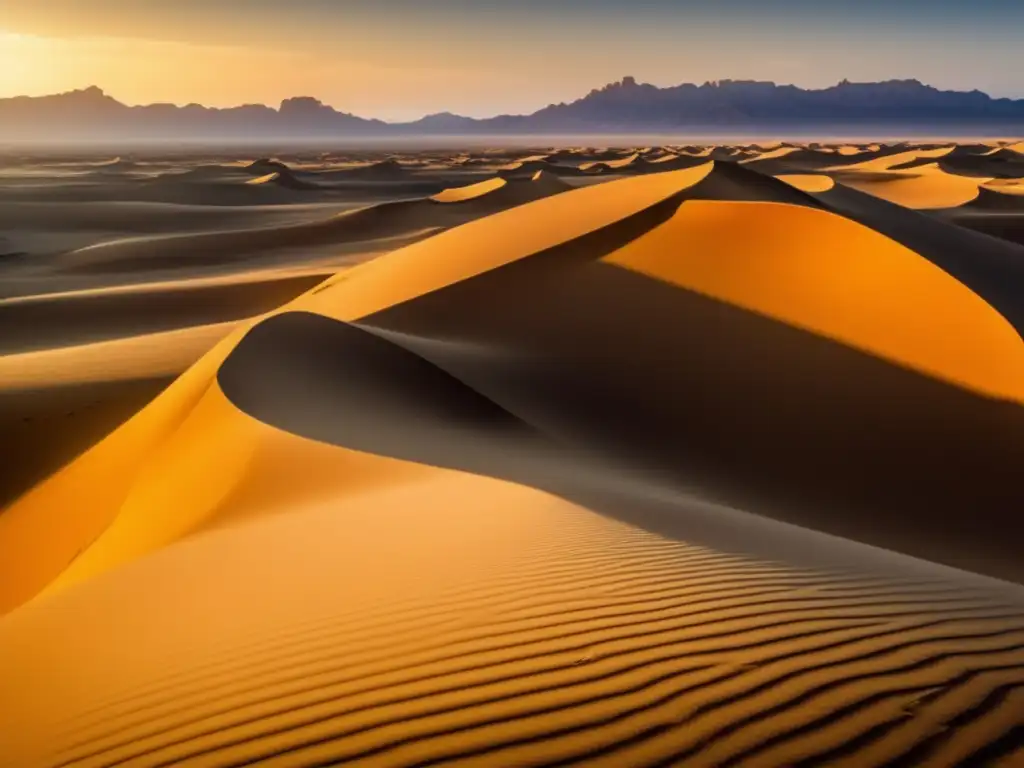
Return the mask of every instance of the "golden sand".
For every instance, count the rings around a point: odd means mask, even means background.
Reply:
[[[294,245],[376,243],[401,231],[426,233],[328,279],[277,305],[241,312],[268,275],[250,269],[97,289],[78,284],[120,264],[181,255],[158,237],[112,248],[120,260],[80,262],[89,270],[57,275],[66,291],[0,301],[7,318],[40,306],[97,323],[103,338],[59,344],[38,328],[0,360],[0,395],[183,375],[110,434],[0,512],[0,764],[16,766],[443,765],[947,765],[1019,758],[1024,664],[1024,594],[1012,555],[1006,512],[1024,502],[1010,478],[1021,451],[1024,345],[998,288],[1015,280],[1014,262],[982,235],[970,240],[982,279],[956,278],[932,251],[945,243],[938,219],[884,205],[898,241],[836,212],[844,184],[911,208],[950,208],[976,199],[980,182],[929,163],[953,151],[837,146],[829,172],[761,175],[740,157],[781,164],[809,148],[687,148],[716,161],[656,174],[637,151],[592,160],[634,177],[575,188],[543,169],[524,179],[487,178],[428,195],[266,229],[265,237]],[[160,330],[133,333],[129,316],[147,301],[206,311],[237,299],[231,316],[189,324],[169,309]],[[974,501],[951,521],[914,505],[931,483]],[[259,237],[243,230],[181,235],[188,248],[232,247]],[[888,428],[935,436],[917,455],[886,455]],[[260,333],[291,317],[295,328],[327,328],[323,341]],[[418,165],[365,162],[359,172],[394,180]],[[718,495],[731,484],[766,494],[741,510]],[[827,496],[801,508],[792,477]],[[389,438],[361,450],[356,421]],[[390,454],[404,442],[428,447],[421,461]],[[268,364],[225,369],[254,347]],[[921,254],[904,243],[904,231],[927,235]],[[469,445],[476,475],[451,460]],[[983,193],[1011,197],[1007,183],[991,183]],[[935,544],[930,528],[964,532]],[[236,185],[265,187],[272,173]],[[650,435],[661,422],[681,434]]]

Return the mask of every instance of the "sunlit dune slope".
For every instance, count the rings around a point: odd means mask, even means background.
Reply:
[[[894,152],[872,153],[872,156],[862,160],[848,159],[844,162],[838,163],[824,169],[829,171],[838,170],[869,172],[887,171],[910,163],[923,162],[930,162],[948,155],[955,150],[953,145],[934,149],[911,149],[900,152]]]
[[[450,188],[430,198],[438,202],[463,202],[492,192],[504,187],[507,183],[504,178],[497,177],[463,187]]]
[[[975,179],[946,172],[936,164],[927,164],[903,171],[863,172],[837,171],[834,176],[846,185],[912,209],[940,209],[963,205],[978,196],[978,186],[986,179]]]
[[[21,602],[46,585],[99,536],[118,515],[137,473],[144,470],[153,453],[162,451],[164,441],[176,431],[207,390],[220,363],[240,337],[241,330],[226,338],[157,400],[101,444],[53,477],[0,516],[0,549],[4,554],[0,597],[5,608]],[[609,223],[638,213],[671,197],[707,173],[710,167],[657,177],[624,181],[615,189],[597,187],[551,197],[539,212],[524,206],[441,235],[435,248],[406,248],[366,265],[356,274],[344,272],[337,279],[345,297],[332,297],[329,291],[309,294],[295,306],[320,308],[334,316],[353,319],[532,253],[587,234]],[[497,239],[489,249],[481,251],[477,243],[488,232],[517,232],[517,238]],[[76,499],[74,521],[61,522],[71,498]],[[96,491],[82,494],[82,482]],[[61,528],[60,535],[50,536],[53,526]],[[440,252],[447,256],[443,261],[433,256]],[[519,229],[527,222],[533,224],[529,230]]]
[[[519,205],[570,189],[570,187],[554,175],[544,170],[537,170],[526,180],[507,180],[501,177],[496,177],[465,186],[446,189],[430,198],[433,202],[446,203],[465,203],[471,201],[483,202],[496,207],[508,207]]]
[[[474,765],[651,765],[672,761],[701,766],[732,760],[784,766],[802,759],[856,767],[911,756],[969,759],[1012,728],[1019,714],[1024,624],[1019,594],[876,552],[859,553],[824,537],[802,539],[804,552],[817,551],[829,565],[795,566],[727,553],[639,530],[525,487],[373,457],[353,457],[333,448],[342,476],[331,498],[199,536],[27,608],[0,621],[0,711],[9,727],[0,734],[2,753],[23,766],[318,764],[414,765],[429,761]],[[738,529],[758,522],[726,509],[703,509]],[[344,492],[350,459],[352,476],[375,475],[363,492]],[[701,528],[683,521],[674,532],[679,538]]]
[[[422,199],[354,210],[329,225],[366,233],[428,220],[449,222],[435,234],[330,277],[288,303],[239,324],[135,417],[0,513],[0,761],[19,767],[341,765],[831,766],[987,764],[1019,757],[1024,665],[1024,574],[1019,551],[1024,385],[1019,248],[817,176],[773,177],[733,161],[758,151],[719,149],[732,160],[571,189],[544,171],[526,179],[491,179]],[[104,374],[131,376],[163,366],[191,336],[120,339],[28,354],[16,369],[32,385],[47,369],[98,376],[112,346],[130,357]]]
[[[676,325],[657,314],[644,320],[645,304],[622,287],[613,311],[603,279],[626,280],[605,270],[623,268],[678,287],[678,309],[698,294],[843,346],[980,395],[1022,402],[1024,351],[1011,325],[985,301],[925,259],[865,227],[816,209],[816,201],[782,182],[730,167],[707,164],[695,169],[644,177],[560,194],[481,219],[393,253],[322,284],[284,308],[340,321],[370,321],[394,308],[399,318],[394,341],[453,375],[533,431],[569,440],[613,441],[601,451],[645,453],[628,435],[596,435],[592,414],[571,415],[547,384],[509,381],[516,391],[489,391],[505,374],[506,358],[521,359],[522,371],[541,364],[551,374],[570,364],[558,345],[577,335],[577,356],[598,343],[589,327],[572,328],[591,316],[589,307],[627,328],[650,324],[664,344],[721,332],[717,345],[739,344],[737,333]],[[247,451],[259,441],[234,437],[231,412],[212,380],[245,332],[233,333],[149,407],[97,447],[27,495],[0,518],[4,604],[13,606],[50,585],[72,582],[153,550],[230,512],[230,502],[249,481]],[[551,302],[574,308],[577,318],[544,315],[542,288],[547,285],[583,293]],[[660,357],[650,350],[625,352],[619,364],[639,376]],[[486,319],[456,296],[485,296],[493,319],[510,325],[488,332]],[[223,453],[233,458],[214,483],[207,477],[208,463]],[[466,333],[463,323],[485,335],[462,344],[449,344]],[[549,350],[533,337],[538,324],[548,323]],[[621,393],[634,409],[644,397],[631,387]],[[758,202],[703,202],[715,190],[727,199]],[[457,327],[431,330],[430,323],[443,318]],[[475,470],[506,474],[499,462]],[[518,302],[536,310],[531,320],[522,317]],[[576,372],[599,377],[593,361]],[[258,418],[275,422],[278,404]],[[522,279],[536,284],[516,299]],[[75,498],[74,519],[65,521],[70,500]],[[658,294],[653,284],[629,290]],[[454,300],[455,304],[440,312],[428,308]],[[271,381],[264,372],[252,373],[252,381]],[[986,470],[1001,476],[1002,459]],[[812,357],[798,363],[815,371]],[[451,464],[463,468],[463,452]],[[416,318],[421,305],[429,322]],[[170,504],[163,517],[153,509]],[[298,407],[312,407],[295,394]]]
[[[613,254],[606,260],[810,330],[919,370],[993,396],[1024,403],[1024,349],[1012,325],[981,298],[922,257],[867,228],[839,216],[803,207],[770,204],[694,201],[681,207],[672,219]],[[828,256],[822,259],[822,246],[828,243]]]
[[[802,174],[782,174],[775,177],[805,192],[823,192],[832,188],[835,182],[828,175]]]
[[[1024,279],[1024,248],[1008,241],[988,236],[957,225],[928,212],[912,211],[887,200],[839,183],[830,189],[814,195],[824,207],[858,222],[897,241],[941,268],[983,298],[1011,322],[1020,335],[1024,338],[1024,302],[1017,287]]]
[[[232,329],[233,323],[227,322],[135,335],[95,342],[0,356],[0,443],[17,447],[0,467],[0,508],[5,506],[104,437],[153,398]]]

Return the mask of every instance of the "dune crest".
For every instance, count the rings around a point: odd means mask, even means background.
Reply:
[[[506,186],[506,180],[499,177],[494,178],[463,187],[459,187],[447,189],[431,197],[435,202],[447,203],[464,202],[487,194]]]
[[[983,393],[1024,404],[1024,346],[1014,328],[985,301],[920,256],[868,228],[831,213],[776,203],[689,201],[671,219],[604,260],[773,317]],[[821,243],[830,243],[826,259],[820,258]],[[860,312],[860,306],[873,306],[871,313]]]

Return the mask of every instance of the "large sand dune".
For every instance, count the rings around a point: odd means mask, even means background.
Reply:
[[[338,157],[321,166],[293,160],[200,160],[240,178],[189,182],[313,195],[261,224],[248,203],[219,224],[193,209],[156,214],[143,230],[0,265],[16,286],[0,304],[0,414],[27,454],[5,468],[0,534],[0,764],[16,766],[453,765],[1012,766],[1024,756],[1024,592],[1021,461],[1024,450],[1024,245],[970,229],[980,216],[1016,216],[1011,182],[990,183],[935,160],[970,162],[1006,147],[756,146],[524,151],[438,157]],[[125,159],[84,170],[138,175],[145,161]],[[273,174],[323,178],[305,190],[280,185]],[[407,182],[434,190],[406,200]],[[356,200],[367,183],[383,201]],[[191,216],[176,233],[173,215]]]

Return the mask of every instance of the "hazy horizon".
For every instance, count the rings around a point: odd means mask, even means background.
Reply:
[[[980,0],[969,7],[954,0],[908,0],[897,5],[874,0],[815,3],[808,0],[721,0],[715,4],[645,0],[626,4],[595,0],[583,6],[563,0],[516,2],[444,0],[429,5],[400,0],[374,2],[310,0],[183,0],[172,5],[151,0],[7,0],[0,16],[0,97],[53,94],[95,85],[126,104],[169,103],[225,107],[248,103],[278,104],[283,98],[309,94],[343,111],[397,122],[445,111],[476,117],[532,112],[551,103],[572,100],[627,75],[661,87],[687,82],[756,79],[816,89],[844,80],[869,81],[913,78],[942,89],[984,91],[995,97],[1024,97],[1024,85],[1016,74],[1024,67],[1024,4],[1002,0]]]

